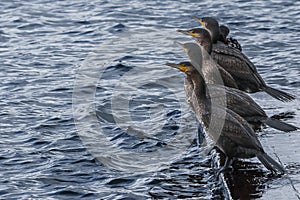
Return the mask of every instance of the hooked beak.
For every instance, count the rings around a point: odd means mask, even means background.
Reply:
[[[195,16],[192,16],[191,18],[196,20],[199,21],[199,18]]]
[[[182,33],[186,35],[190,35],[189,31],[183,30],[178,30],[176,31]]]
[[[187,35],[194,37],[196,37],[196,34],[190,30],[178,30],[176,31],[184,34]]]
[[[186,48],[185,44],[180,43],[176,41],[174,42],[179,46],[187,53],[188,51],[187,46]]]
[[[187,69],[186,66],[178,64],[172,63],[165,63],[165,65],[178,69],[183,72],[186,72]]]
[[[195,16],[192,16],[192,19],[196,19],[195,20],[200,22],[203,27],[205,27],[205,23],[202,18],[199,18]]]
[[[169,62],[165,63],[165,65],[178,69],[179,69],[179,65],[174,63],[170,63]]]

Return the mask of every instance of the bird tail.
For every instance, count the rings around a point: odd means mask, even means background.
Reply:
[[[275,173],[280,172],[280,174],[284,174],[285,172],[284,168],[272,158],[270,156],[263,152],[264,153],[261,153],[257,154],[258,159],[259,159],[264,166],[271,171],[275,172],[277,172]]]
[[[291,125],[287,123],[281,121],[277,119],[269,118],[267,118],[267,120],[265,122],[267,125],[278,130],[284,131],[285,132],[289,132],[294,131],[300,128],[297,127],[292,125]]]
[[[274,88],[268,87],[270,86],[266,86],[263,88],[263,92],[264,91],[273,97],[281,101],[286,102],[294,100],[296,98],[295,96],[279,90]]]

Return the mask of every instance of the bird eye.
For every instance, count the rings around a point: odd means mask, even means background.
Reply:
[[[202,18],[200,21],[200,22],[202,26],[206,27],[207,24],[206,23]]]

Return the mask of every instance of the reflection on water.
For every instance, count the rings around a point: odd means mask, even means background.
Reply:
[[[262,170],[258,163],[253,163],[245,161],[242,162],[241,161],[234,163],[234,165],[235,170],[231,173],[225,173],[225,177],[227,181],[230,188],[231,196],[232,194],[233,199],[253,199],[260,198],[262,195],[266,186],[265,184],[268,180],[267,173]]]

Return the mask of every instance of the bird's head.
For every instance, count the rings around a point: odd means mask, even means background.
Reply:
[[[193,28],[195,29],[185,30],[177,30],[177,32],[181,32],[181,33],[189,35],[197,39],[198,42],[202,45],[204,43],[211,43],[211,37],[208,31],[202,28]]]
[[[205,28],[209,30],[210,30],[216,27],[219,27],[219,23],[218,22],[215,18],[211,17],[206,17],[200,18],[193,16],[192,18],[200,22],[201,25]]]
[[[192,18],[200,22],[202,26],[210,32],[212,39],[214,43],[216,42],[219,36],[220,32],[219,28],[219,24],[217,20],[216,19],[212,17],[208,17],[198,18],[194,16]]]

